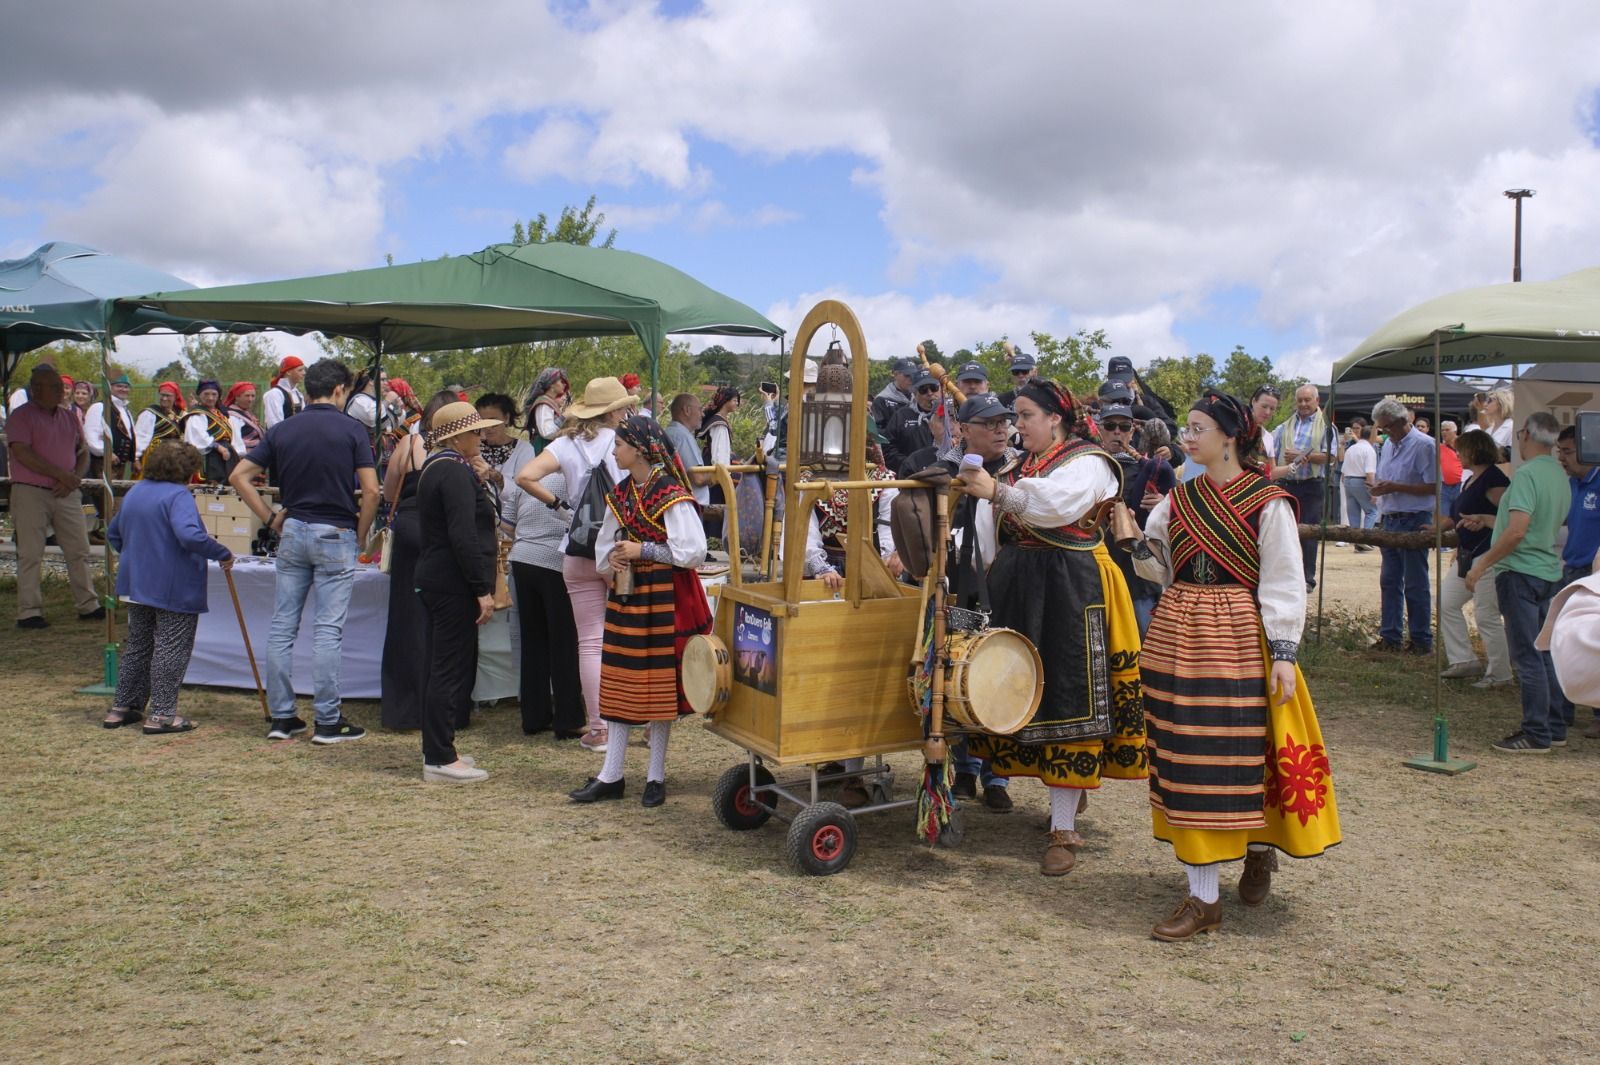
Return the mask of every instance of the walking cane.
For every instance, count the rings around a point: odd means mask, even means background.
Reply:
[[[244,644],[251,667],[255,685],[265,720],[271,722],[271,715],[255,658],[231,569],[223,569]]]

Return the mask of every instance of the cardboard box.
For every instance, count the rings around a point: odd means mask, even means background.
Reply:
[[[208,530],[217,536],[227,536],[253,538],[261,528],[261,523],[252,514],[248,521],[226,516],[218,516],[213,519],[215,527]]]
[[[252,553],[252,536],[239,536],[228,534],[214,536],[223,546],[227,548],[235,555],[247,556]]]

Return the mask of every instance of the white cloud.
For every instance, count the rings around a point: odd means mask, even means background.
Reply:
[[[786,342],[792,345],[800,340],[794,333],[813,306],[826,298],[842,301],[853,311],[864,330],[869,357],[878,360],[914,356],[917,344],[932,338],[946,354],[1007,335],[1027,347],[1030,330],[1060,334],[1073,331],[1050,305],[942,295],[920,301],[900,292],[865,294],[832,289],[801,294],[794,299],[770,305],[765,316],[789,332]],[[831,335],[826,327],[809,344],[808,354],[820,357]]]

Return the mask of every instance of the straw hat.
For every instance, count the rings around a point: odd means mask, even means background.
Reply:
[[[434,414],[428,434],[430,445],[435,447],[460,434],[502,424],[499,420],[485,419],[480,416],[474,406],[467,402],[456,402],[445,405]]]
[[[586,386],[582,399],[570,404],[566,412],[568,416],[580,419],[594,418],[639,403],[638,397],[629,394],[621,381],[615,377],[591,379]]]

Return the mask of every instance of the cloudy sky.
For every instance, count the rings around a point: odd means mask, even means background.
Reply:
[[[1323,381],[1330,361],[1405,306],[1455,288],[1509,279],[1512,211],[1502,189],[1532,186],[1523,246],[1526,279],[1547,278],[1600,261],[1600,7],[1588,2],[1089,3],[818,0],[369,2],[365,0],[101,5],[91,20],[72,4],[29,4],[0,41],[11,103],[0,117],[0,259],[60,238],[115,251],[204,284],[304,275],[474,250],[509,237],[511,222],[597,195],[622,246],[664,259],[792,327],[819,296],[843,297],[858,311],[875,357],[904,353],[930,335],[947,349],[1007,334],[1099,327],[1134,361],[1242,345]],[[164,362],[174,343],[163,339],[137,354],[146,363]]]

